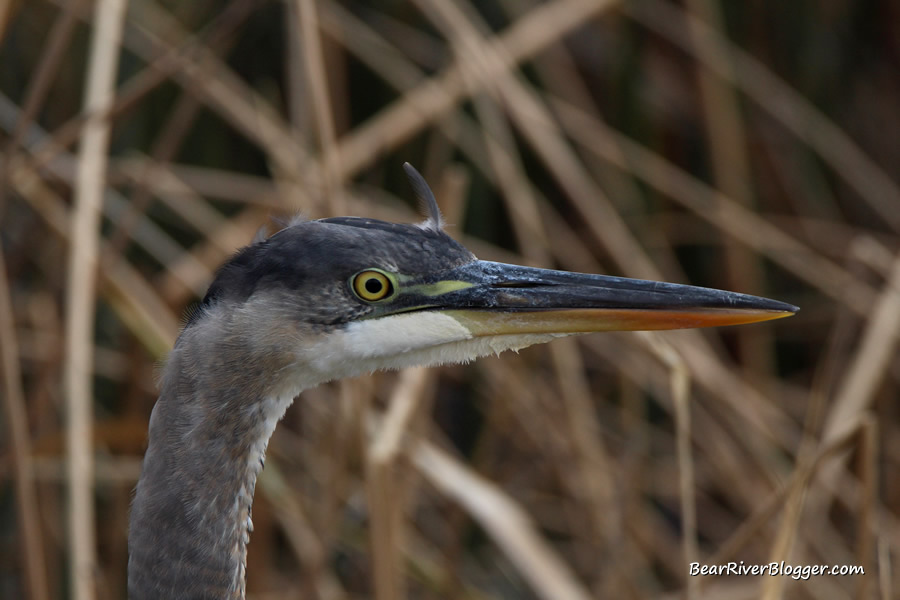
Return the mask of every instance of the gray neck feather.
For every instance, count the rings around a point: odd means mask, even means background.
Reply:
[[[168,360],[161,384],[161,393],[150,420],[149,443],[130,518],[128,585],[131,600],[155,598],[229,599],[244,598],[246,551],[251,526],[251,506],[256,480],[271,432],[298,391],[279,384],[279,374],[285,371],[291,354],[268,337],[265,346],[256,343],[262,333],[250,323],[240,323],[232,315],[224,319],[204,318],[184,331]]]

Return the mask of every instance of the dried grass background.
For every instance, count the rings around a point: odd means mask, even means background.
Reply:
[[[350,214],[410,222],[420,220],[400,165],[409,160],[429,178],[446,214],[450,233],[486,259],[707,285],[778,298],[803,307],[792,319],[732,329],[656,334],[596,334],[458,367],[380,374],[303,393],[276,432],[256,495],[248,569],[250,598],[879,598],[900,595],[900,360],[900,5],[890,0],[802,2],[536,0],[369,2],[322,0],[96,0],[0,1],[0,270],[0,330],[3,376],[0,446],[0,598],[124,598],[127,515],[155,394],[154,370],[174,341],[184,310],[201,297],[216,267],[274,217]],[[863,565],[865,577],[688,577],[688,562],[762,564],[783,560],[792,565]]]

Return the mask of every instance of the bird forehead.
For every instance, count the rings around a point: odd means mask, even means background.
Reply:
[[[413,275],[428,273],[454,267],[474,259],[474,255],[443,232],[413,226],[366,219],[344,217],[304,223],[293,227],[294,231],[284,238],[286,245],[292,248],[290,252],[312,267],[320,267],[326,272],[351,271],[372,267]]]

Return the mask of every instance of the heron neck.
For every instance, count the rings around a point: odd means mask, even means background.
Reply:
[[[276,424],[298,391],[277,393],[257,383],[272,380],[279,369],[276,363],[268,364],[257,355],[245,355],[238,365],[223,363],[220,352],[202,364],[191,351],[190,340],[180,339],[165,368],[159,398],[151,416],[148,446],[130,517],[129,546],[129,597],[133,600],[148,598],[244,598],[246,549],[252,527],[251,508],[257,476],[262,466],[267,444]],[[240,360],[240,350],[231,357]]]

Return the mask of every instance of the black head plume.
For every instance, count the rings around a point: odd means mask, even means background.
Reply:
[[[427,217],[422,226],[427,229],[440,230],[444,227],[444,221],[435,197],[424,177],[407,161],[403,166],[415,194],[418,199],[421,206]]]

